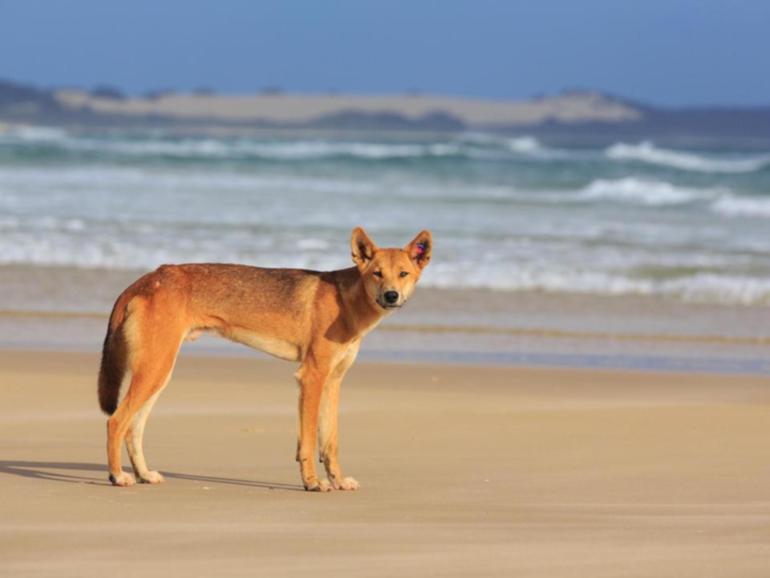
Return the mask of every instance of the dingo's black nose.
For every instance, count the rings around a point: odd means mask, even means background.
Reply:
[[[399,293],[395,291],[386,291],[384,294],[384,298],[387,304],[394,304],[398,301],[399,297]]]

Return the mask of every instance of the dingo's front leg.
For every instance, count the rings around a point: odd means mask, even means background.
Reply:
[[[357,342],[349,351],[330,376],[325,386],[321,404],[319,419],[319,434],[320,458],[324,465],[332,487],[339,490],[356,490],[360,487],[358,483],[353,477],[344,477],[338,461],[338,413],[340,389],[341,383],[347,370],[352,364],[358,352]]]
[[[320,458],[324,465],[332,487],[339,490],[356,490],[360,487],[358,483],[353,477],[344,477],[338,461],[338,409],[341,378],[330,378],[326,385],[321,408],[319,424],[320,442]]]
[[[328,376],[328,369],[321,368],[313,359],[304,362],[296,374],[300,389],[299,400],[299,423],[297,461],[299,462],[303,485],[307,491],[330,491],[331,487],[328,481],[318,479],[313,458],[317,442],[318,415],[323,388]]]

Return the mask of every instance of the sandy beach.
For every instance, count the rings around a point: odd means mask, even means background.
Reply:
[[[407,4],[252,2],[57,2],[4,2],[0,94],[0,578],[429,578],[770,578],[770,84],[755,64],[770,50],[768,2],[716,3],[695,12],[654,0],[642,3],[441,2]],[[103,346],[110,353],[101,374],[101,405],[114,412],[125,367],[135,370],[136,384],[110,426],[110,477],[107,462],[108,416],[101,412],[96,385]],[[316,402],[326,467],[310,469]],[[158,483],[130,485],[131,459],[118,444],[128,432],[138,479]],[[168,386],[164,381],[177,340],[184,341]],[[330,418],[342,369],[339,423]],[[298,405],[303,410],[302,448],[298,452]]]
[[[363,488],[357,493],[308,494],[302,491],[294,460],[296,391],[291,364],[252,359],[181,355],[174,378],[150,420],[145,443],[149,464],[166,475],[166,484],[118,489],[108,485],[104,461],[104,418],[98,411],[95,395],[96,355],[85,353],[0,351],[0,456],[0,574],[11,576],[103,576],[113,574],[212,576],[340,575],[345,576],[767,576],[770,571],[770,484],[766,442],[770,380],[766,377],[588,370],[361,363],[354,367],[343,387],[341,453],[345,472],[358,478]]]

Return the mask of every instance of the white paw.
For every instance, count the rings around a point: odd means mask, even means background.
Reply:
[[[321,492],[328,492],[332,490],[332,487],[328,480],[323,479],[310,484],[306,484],[305,487],[306,491]]]
[[[327,479],[323,479],[319,481],[319,491],[324,492],[328,492],[332,490],[332,486]]]
[[[122,472],[116,476],[112,474],[110,474],[109,478],[112,484],[116,486],[123,487],[127,487],[135,485],[135,480],[131,474],[124,472]]]
[[[149,471],[144,475],[139,477],[142,483],[154,484],[158,484],[164,482],[164,477],[157,471]]]
[[[334,480],[333,483],[334,488],[338,490],[354,491],[359,489],[360,485],[354,478],[350,477],[346,477],[341,480]]]

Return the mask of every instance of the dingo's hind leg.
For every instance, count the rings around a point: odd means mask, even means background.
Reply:
[[[157,476],[148,470],[144,458],[141,445],[144,426],[151,407],[170,376],[174,361],[173,357],[152,367],[134,374],[128,391],[115,412],[108,421],[108,455],[110,478],[113,484],[121,486],[133,485],[134,481],[133,477],[123,471],[121,464],[121,442],[130,434],[126,443],[136,473],[141,481],[160,481]]]
[[[135,478],[121,469],[121,446],[124,438],[134,470],[140,481],[154,483],[163,481],[159,473],[150,471],[147,467],[142,448],[143,433],[147,418],[158,396],[169,380],[182,339],[184,331],[168,319],[152,318],[152,307],[137,306],[128,322],[127,334],[132,376],[130,386],[115,412],[107,421],[108,439],[107,447],[110,479],[115,486],[132,486]]]
[[[163,477],[159,472],[149,470],[144,456],[143,447],[143,438],[146,422],[153,407],[158,398],[171,376],[171,372],[169,372],[164,383],[144,404],[141,408],[134,416],[125,438],[128,453],[133,469],[138,480],[144,483],[159,483],[163,481]]]

